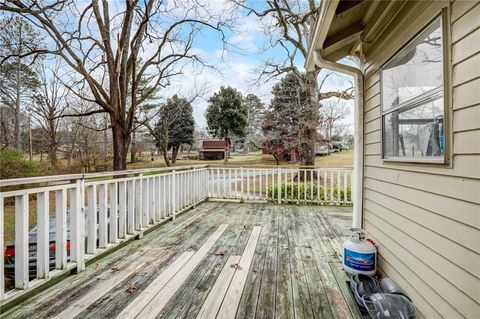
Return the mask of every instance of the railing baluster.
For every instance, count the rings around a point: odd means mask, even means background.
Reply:
[[[317,185],[317,202],[319,203],[321,202],[320,195],[320,179],[321,177],[320,170],[316,169]]]
[[[262,169],[260,169],[259,172],[259,199],[262,199]]]
[[[343,200],[344,202],[348,202],[347,197],[348,185],[347,180],[348,176],[347,178],[347,172],[345,169],[343,176],[344,174],[344,196]]]
[[[144,175],[140,174],[136,182],[135,188],[136,192],[135,201],[135,228],[138,232],[142,229],[143,225],[142,213],[143,205],[143,195],[142,197],[143,189],[143,176]]]
[[[135,185],[135,180],[134,179],[128,181],[127,186],[128,199],[127,206],[127,230],[126,228],[127,234],[133,234],[135,230],[135,201],[136,195],[135,197],[136,192]]]
[[[77,269],[76,268],[77,273],[83,271],[85,267],[84,258],[84,225],[83,202],[82,190],[83,188],[83,180],[77,180],[75,188],[70,190],[70,257],[71,261],[76,263]]]
[[[340,189],[341,185],[340,174],[342,172],[338,171],[337,172],[337,183],[336,187],[337,191],[337,202],[340,202],[341,200],[340,193],[341,187]]]
[[[269,198],[269,169],[266,169],[265,172],[265,183],[266,191],[265,191],[267,202]]]
[[[255,201],[257,197],[256,194],[256,176],[257,172],[256,169],[254,169],[252,170],[253,174],[253,198]]]
[[[280,204],[281,202],[281,177],[280,168],[277,168],[277,194],[278,198],[277,203]]]
[[[155,210],[156,214],[155,215],[155,219],[157,222],[160,221],[161,217],[161,196],[160,198],[161,189],[160,176],[156,176],[158,177],[155,177],[155,185],[156,183],[155,190],[156,190],[155,195],[154,195],[156,199],[155,202]]]
[[[247,199],[250,200],[250,170],[248,169],[246,170],[247,176]]]
[[[97,201],[96,186],[95,184],[88,187],[87,198],[87,254],[93,254],[96,252],[97,236]]]
[[[303,178],[303,182],[304,196],[304,202],[307,202],[307,170],[304,169],[302,174]]]
[[[15,196],[15,288],[20,289],[24,289],[28,288],[29,280],[29,247],[28,228],[29,226],[28,221],[29,209],[28,194]]]
[[[45,191],[37,194],[37,262],[37,277],[40,279],[49,278],[49,191]],[[0,248],[3,252],[3,248],[0,244]],[[4,238],[0,235],[0,240]],[[3,227],[3,224],[0,226]]]
[[[149,224],[149,213],[150,209],[149,196],[149,177],[147,176],[143,178],[142,183],[142,200],[143,204],[142,215],[142,227],[147,227]]]
[[[285,169],[284,174],[284,182],[283,182],[285,185],[285,201],[287,204],[288,200],[288,169]]]
[[[301,203],[300,202],[300,191],[301,175],[300,177],[301,172],[300,169],[298,169],[297,174],[297,204]]]
[[[151,177],[149,181],[149,197],[150,203],[149,224],[154,224],[156,220],[156,208],[155,199],[156,195],[155,190],[155,177]]]
[[[107,184],[98,185],[98,203],[99,217],[98,228],[99,248],[106,248],[107,244],[107,233],[108,219],[107,188]]]
[[[323,173],[324,178],[324,182],[323,191],[324,199],[323,199],[326,204],[327,200],[327,196],[328,192],[327,187],[327,172],[328,171],[324,170],[324,175]]]
[[[227,198],[226,187],[226,175],[224,167],[222,170],[223,184],[223,188],[222,195],[223,193],[223,198]]]
[[[313,192],[313,178],[314,176],[313,171],[314,173],[313,169],[308,170],[310,171],[310,191],[309,189],[310,196],[309,201],[313,202],[314,201]]]
[[[231,170],[232,169],[228,168],[228,198],[232,198],[232,181]]]
[[[291,201],[293,204],[294,200],[294,170],[292,170],[294,169],[290,170],[290,176],[291,192]]]
[[[127,216],[126,218],[127,210],[127,181],[123,181],[118,183],[118,188],[119,218],[119,223],[118,228],[119,230],[118,237],[123,239],[126,235],[126,224]]]
[[[109,219],[109,243],[115,243],[117,242],[118,232],[118,211],[117,194],[118,196],[117,189],[117,183],[115,182],[111,182],[113,183],[109,183],[109,212],[110,210]]]
[[[334,188],[333,179],[334,181],[333,175],[333,171],[330,171],[330,198],[331,202],[334,202]]]
[[[163,193],[162,199],[163,197],[163,211],[162,218],[167,218],[168,216],[168,186],[167,188],[168,182],[168,175],[165,174],[162,176],[163,180],[163,184],[164,186],[162,194]]]
[[[176,208],[176,204],[175,200],[176,196],[176,182],[175,178],[176,174],[174,169],[172,172],[172,193],[171,191],[172,197],[172,220],[175,220]]]
[[[240,178],[241,186],[240,184],[241,188],[241,192],[240,199],[243,200],[244,200],[244,170],[243,166],[240,170],[241,174]]]

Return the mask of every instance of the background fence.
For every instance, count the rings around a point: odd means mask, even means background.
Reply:
[[[221,200],[266,201],[282,203],[351,204],[351,169],[230,168],[209,168],[205,166],[192,166],[158,169],[152,169],[92,174],[80,174],[6,180],[0,180],[0,187],[7,190],[0,193],[0,249],[4,254],[4,258],[0,258],[0,301],[12,298],[28,288],[32,288],[47,280],[75,267],[77,271],[83,271],[85,262],[121,242],[129,239],[168,219],[175,219],[176,214],[208,198]],[[4,281],[5,276],[12,278]]]
[[[244,168],[209,168],[209,198],[222,199],[230,199],[248,201],[268,201],[280,203],[304,203],[327,204],[352,204],[351,194],[352,176],[352,169],[346,169],[323,168],[305,169],[275,168],[262,169]]]

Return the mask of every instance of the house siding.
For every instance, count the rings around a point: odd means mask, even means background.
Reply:
[[[412,299],[423,316],[429,318],[478,318],[480,314],[480,61],[480,3],[476,1],[408,1],[365,53],[364,132],[364,166],[363,225],[378,244],[380,270],[400,284]],[[381,157],[381,132],[379,67],[426,24],[439,13],[444,6],[449,10],[451,70],[450,80],[451,86],[449,118],[450,165],[430,165],[384,162]]]

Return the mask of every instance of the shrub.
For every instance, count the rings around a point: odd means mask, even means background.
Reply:
[[[16,150],[12,148],[6,148],[0,151],[0,178],[5,179],[14,178],[31,177],[36,176],[45,175],[49,173],[49,166],[43,163],[35,161],[31,162],[23,159],[22,155]]]
[[[280,187],[281,194],[281,198],[284,199],[285,197],[285,192],[288,193],[286,197],[288,201],[296,201],[300,198],[300,201],[316,201],[319,197],[321,202],[325,200],[325,193],[323,185],[319,188],[315,187],[311,188],[310,185],[305,186],[304,184],[294,183],[282,183]],[[268,187],[267,195],[269,200],[278,200],[278,185]],[[333,189],[333,195],[336,200],[339,192],[340,194],[341,201],[345,200],[344,199],[345,191],[343,187],[338,188],[336,185]],[[352,201],[351,192],[351,187],[347,187],[347,201]],[[330,198],[331,189],[327,187],[327,199]]]

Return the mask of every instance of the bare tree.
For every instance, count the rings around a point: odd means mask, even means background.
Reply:
[[[47,147],[47,151],[50,163],[53,167],[57,167],[57,158],[59,139],[59,132],[60,117],[65,111],[67,107],[67,99],[68,91],[61,83],[59,79],[61,67],[60,59],[56,59],[52,67],[45,66],[47,64],[42,64],[38,73],[41,81],[41,85],[39,93],[36,97],[37,102],[32,105],[32,115],[36,122],[42,129],[46,137]]]
[[[303,92],[306,96],[304,115],[300,137],[300,142],[302,150],[303,161],[305,165],[315,165],[315,143],[317,139],[317,129],[319,121],[319,104],[321,99],[333,97],[352,98],[351,93],[344,91],[320,92],[318,80],[320,69],[305,72],[296,65],[297,60],[306,60],[309,45],[312,41],[319,10],[319,2],[314,0],[273,0],[265,1],[263,8],[256,2],[256,7],[249,7],[250,2],[243,0],[232,0],[237,4],[246,9],[249,14],[254,14],[268,24],[265,30],[269,38],[269,47],[276,47],[284,50],[286,57],[282,60],[270,60],[266,61],[261,77],[267,80],[291,72],[297,77]]]
[[[172,77],[181,74],[186,62],[205,64],[201,56],[193,48],[194,39],[203,27],[210,28],[219,32],[222,36],[228,21],[223,18],[229,16],[208,5],[200,0],[177,2],[154,0],[130,0],[110,6],[110,0],[93,0],[85,2],[61,0],[50,1],[30,0],[0,0],[0,10],[20,14],[43,30],[52,40],[53,46],[47,49],[33,50],[23,55],[52,54],[60,56],[75,72],[73,76],[74,81],[70,87],[71,92],[82,99],[94,103],[99,107],[89,112],[77,115],[82,116],[105,112],[109,114],[113,143],[114,170],[126,170],[126,161],[137,108],[156,91],[169,85]],[[85,86],[88,87],[91,94],[87,96],[81,95],[79,90]]]
[[[40,42],[39,35],[28,21],[19,17],[0,19],[0,28],[2,31],[0,34],[0,59],[7,56],[14,55],[10,60],[0,66],[0,101],[9,108],[12,115],[13,123],[13,143],[15,148],[21,151],[21,131],[22,113],[31,105],[33,101],[32,97],[39,86],[37,74],[31,66],[33,62],[31,58],[21,56],[38,47]],[[9,124],[3,123],[4,130]]]
[[[334,129],[339,120],[344,119],[348,115],[350,111],[348,107],[344,101],[340,99],[335,100],[328,100],[322,103],[322,108],[320,109],[321,117],[321,123],[320,128],[325,137],[330,140],[333,134]]]

